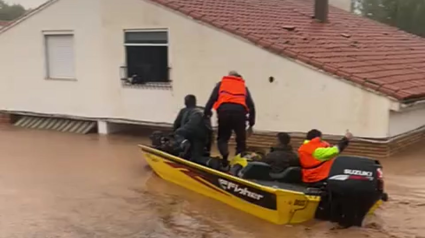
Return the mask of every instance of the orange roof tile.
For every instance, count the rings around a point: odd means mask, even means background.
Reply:
[[[425,39],[382,24],[333,7],[329,8],[329,23],[317,23],[313,16],[314,0],[149,0],[187,15],[193,18],[247,39],[257,45],[282,56],[291,57],[353,82],[395,98],[402,101],[413,101],[425,98]]]

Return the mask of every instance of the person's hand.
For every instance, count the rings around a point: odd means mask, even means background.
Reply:
[[[349,140],[351,140],[353,138],[353,134],[347,130],[346,135],[345,133],[345,137]]]
[[[247,136],[250,137],[253,133],[253,127],[250,126],[247,130]]]

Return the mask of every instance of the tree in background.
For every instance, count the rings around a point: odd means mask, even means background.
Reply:
[[[23,15],[26,11],[26,10],[22,5],[18,4],[13,4],[11,5],[7,3],[3,0],[0,0],[0,20],[7,21],[15,20],[16,19]]]
[[[356,13],[372,19],[398,28],[403,30],[420,36],[425,37],[425,0],[353,0],[353,11]]]

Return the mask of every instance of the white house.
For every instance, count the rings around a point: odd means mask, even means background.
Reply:
[[[0,110],[13,114],[26,113],[59,115],[98,120],[104,130],[105,123],[117,120],[149,124],[171,123],[182,104],[185,94],[195,93],[201,105],[205,103],[214,85],[230,70],[237,70],[243,75],[253,95],[258,113],[256,131],[281,131],[304,132],[312,128],[319,128],[327,134],[339,135],[350,129],[356,136],[378,139],[394,137],[422,127],[425,123],[425,106],[421,103],[425,98],[425,40],[398,30],[329,6],[329,18],[319,3],[315,9],[323,14],[314,19],[315,0],[133,0],[52,0],[0,31]],[[135,75],[149,83],[131,85],[120,80]]]

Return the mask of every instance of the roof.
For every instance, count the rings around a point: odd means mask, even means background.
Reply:
[[[46,2],[42,4],[38,7],[34,9],[30,10],[28,10],[21,16],[19,18],[12,21],[7,22],[7,24],[3,26],[3,28],[0,27],[0,34],[1,34],[12,28],[20,23],[24,21],[30,17],[40,12],[51,5],[55,3],[60,0],[46,0]],[[0,22],[0,26],[2,26],[1,24]]]
[[[4,27],[8,25],[10,23],[7,21],[0,21],[0,27]]]
[[[410,102],[425,98],[425,39],[331,6],[329,7],[329,23],[318,23],[313,17],[314,0],[148,0],[175,10],[195,19],[224,30],[244,38],[259,46],[279,55],[293,58],[360,85],[404,102]]]

